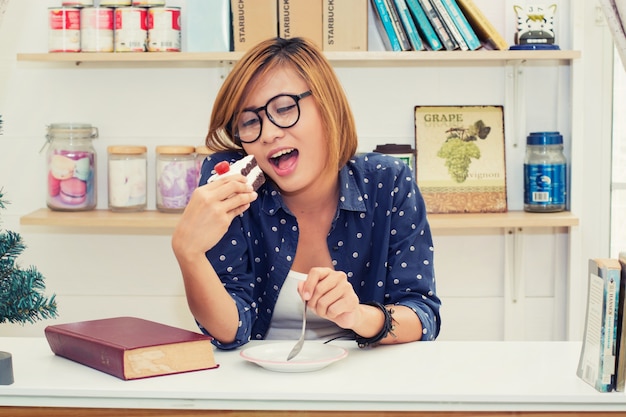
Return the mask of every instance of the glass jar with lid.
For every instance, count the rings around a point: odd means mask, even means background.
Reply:
[[[545,132],[531,132],[527,138],[527,144],[524,165],[524,210],[531,212],[556,212],[565,210],[566,206],[567,178],[567,166],[566,159],[563,153],[563,136],[558,132],[549,131]]]
[[[108,206],[110,210],[117,212],[127,212],[142,211],[146,209],[147,205],[147,149],[145,146],[123,145],[108,146]]]
[[[46,202],[48,207],[53,210],[64,211],[82,211],[94,209],[97,203],[96,186],[96,153],[91,140],[98,138],[98,129],[89,124],[73,123],[55,123],[48,126],[46,138],[48,147],[46,156],[47,166],[47,193]]]
[[[170,146],[156,146],[156,204],[157,210],[164,212],[182,212],[186,206],[190,198],[193,191],[197,185],[197,174],[195,152],[195,147],[191,146],[174,145]]]

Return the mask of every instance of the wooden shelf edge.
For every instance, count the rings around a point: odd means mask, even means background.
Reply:
[[[20,218],[20,224],[27,226],[45,226],[71,228],[122,228],[130,231],[135,230],[174,229],[180,216],[175,213],[163,213],[158,211],[150,210],[139,212],[113,212],[109,210],[97,210],[70,212],[55,211],[44,208],[25,215]]]
[[[177,223],[180,215],[150,210],[140,212],[124,213],[114,212],[107,210],[97,210],[77,212],[59,212],[44,208],[25,215],[20,218],[20,224],[27,226],[42,226],[72,228],[123,228],[132,233],[133,230],[145,230],[164,229],[173,230]],[[522,228],[545,227],[570,227],[579,225],[579,219],[570,212],[548,213],[529,213],[521,211],[512,211],[504,213],[441,214],[430,214],[428,217],[432,230],[441,230],[491,228]]]
[[[532,213],[521,211],[511,211],[503,213],[485,213],[451,214],[432,214],[428,215],[429,222],[433,230],[471,229],[486,228],[525,228],[548,227],[570,227],[579,225],[579,219],[570,212],[544,213]]]
[[[566,50],[537,51],[485,50],[476,51],[407,51],[403,52],[375,51],[324,52],[328,59],[332,62],[361,62],[384,61],[398,62],[445,61],[512,61],[539,60],[573,60],[581,57],[580,51]],[[120,63],[143,62],[211,62],[236,61],[242,57],[243,52],[167,52],[159,53],[155,52],[123,53],[82,53],[17,53],[17,60],[27,62],[73,62],[77,64],[91,62],[97,63],[114,62]]]

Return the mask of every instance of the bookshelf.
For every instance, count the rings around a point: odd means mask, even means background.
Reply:
[[[577,302],[584,291],[582,275],[578,266],[583,255],[581,226],[589,223],[582,206],[583,188],[580,171],[572,172],[571,211],[558,213],[528,213],[513,210],[506,213],[428,215],[434,236],[446,236],[450,242],[460,235],[462,239],[488,239],[490,246],[485,249],[485,253],[502,248],[502,271],[497,271],[503,283],[503,307],[491,316],[503,316],[503,338],[508,339],[522,339],[528,319],[524,311],[534,311],[535,305],[524,301],[524,272],[520,270],[526,259],[523,255],[526,242],[533,242],[534,234],[566,235],[567,246],[562,257],[555,261],[555,276],[566,276],[566,289],[556,288],[561,299],[554,300],[564,311],[567,338],[577,338]],[[522,87],[533,82],[533,68],[566,67],[572,82],[564,88],[571,93],[571,121],[566,122],[571,129],[572,166],[582,166],[581,142],[584,138],[581,127],[583,95],[581,89],[583,72],[579,63],[581,42],[576,27],[570,29],[572,50],[528,51],[497,50],[392,52],[388,51],[344,52],[326,52],[327,58],[345,73],[371,72],[380,75],[379,68],[399,73],[405,79],[411,77],[411,73],[434,68],[456,74],[471,68],[466,80],[481,76],[483,68],[504,74],[503,83],[494,85],[508,103],[524,103],[526,92]],[[57,71],[63,75],[71,73],[83,79],[92,71],[108,79],[117,79],[117,71],[134,73],[153,68],[171,70],[183,69],[228,68],[243,56],[241,52],[197,53],[29,53],[17,53],[18,66],[37,73]],[[43,207],[21,216],[20,224],[38,232],[68,234],[59,238],[70,240],[72,234],[99,235],[114,234],[136,235],[149,234],[170,235],[180,218],[180,214],[168,214],[152,210],[136,213],[116,213],[105,210],[81,212],[54,212]],[[583,6],[571,4],[572,22],[580,21]],[[514,112],[516,120],[524,120],[525,103],[519,105],[521,112]],[[481,307],[485,304],[482,298],[476,306],[479,311],[492,311]],[[462,317],[465,305],[459,304],[458,315]],[[446,242],[440,245],[443,249],[441,259],[446,259],[445,246]],[[356,76],[355,85],[364,81]],[[531,69],[524,73],[526,63]]]

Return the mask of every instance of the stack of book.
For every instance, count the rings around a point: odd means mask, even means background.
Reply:
[[[185,17],[183,27],[183,50],[190,52],[225,51],[244,51],[263,40],[277,36],[288,38],[299,36],[309,38],[325,51],[368,51],[368,34],[380,35],[384,48],[391,51],[420,50],[443,50],[508,49],[508,44],[472,0],[247,0],[188,0],[183,12]],[[368,33],[369,24],[375,29]]]
[[[475,4],[473,0],[371,0],[374,11],[375,22],[386,49],[391,51],[450,50],[475,50],[483,47],[487,49],[508,49],[508,44]]]
[[[626,386],[626,329],[624,324],[626,297],[626,252],[621,252],[618,259],[590,259],[589,264],[588,292],[583,340],[577,372],[578,376],[597,390],[601,392],[624,391]]]

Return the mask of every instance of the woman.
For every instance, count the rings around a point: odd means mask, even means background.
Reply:
[[[253,339],[297,339],[301,330],[303,300],[307,302],[309,318],[307,338],[330,338],[349,333],[362,346],[436,339],[440,326],[439,301],[435,289],[432,241],[424,204],[410,169],[398,159],[379,154],[355,155],[357,144],[356,128],[346,97],[333,70],[319,49],[303,38],[273,39],[265,41],[248,51],[234,67],[216,97],[205,144],[216,152],[203,163],[202,177],[174,233],[171,243],[182,273],[189,306],[202,331],[213,336],[218,347],[226,349],[238,347]],[[231,162],[252,154],[268,180],[256,193],[241,175],[232,175],[207,183],[216,164],[224,160]]]

